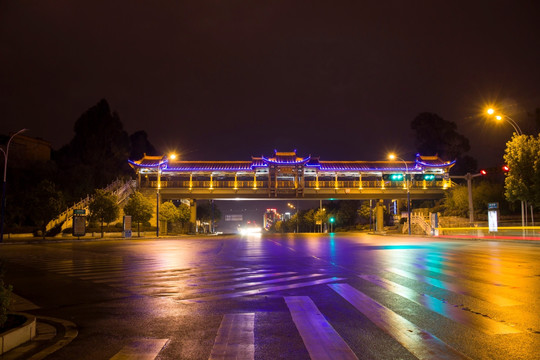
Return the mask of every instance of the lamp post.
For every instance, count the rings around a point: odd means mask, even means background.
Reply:
[[[409,173],[408,166],[405,160],[396,156],[395,154],[391,154],[387,157],[391,160],[393,160],[397,159],[403,162],[406,168],[406,179],[407,201],[408,222],[408,235],[411,235],[411,222],[410,201],[410,194],[409,177]]]
[[[504,119],[505,120],[510,124],[511,124],[515,131],[518,136],[524,135],[520,128],[516,121],[513,120],[513,119],[506,115],[502,114],[497,114],[495,113],[495,109],[491,108],[489,108],[486,112],[489,116],[494,116],[496,120],[500,121]],[[527,210],[523,200],[521,202],[522,222],[522,226],[524,229],[525,225],[525,221],[526,213]]]
[[[161,171],[160,167],[159,165],[157,175],[158,177],[156,195],[156,237],[159,238],[159,210],[160,198],[159,193],[161,185],[160,177]]]
[[[22,129],[17,132],[11,136],[6,146],[6,150],[0,148],[4,156],[4,163],[3,186],[2,191],[1,208],[0,231],[0,242],[3,242],[4,226],[5,211],[6,193],[7,166],[8,162],[9,148],[11,142],[14,137],[23,132],[28,130],[26,129]]]
[[[486,111],[488,115],[494,116],[496,120],[500,121],[504,119],[505,120],[510,124],[512,125],[518,136],[519,135],[523,135],[523,133],[520,128],[516,121],[513,120],[513,119],[506,115],[502,114],[495,114],[495,110],[492,108],[490,108]]]

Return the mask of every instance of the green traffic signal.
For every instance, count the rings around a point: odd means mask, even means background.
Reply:
[[[391,174],[389,178],[390,178],[391,181],[402,181],[404,177],[403,174]]]
[[[332,216],[329,220],[332,224],[335,220]]]

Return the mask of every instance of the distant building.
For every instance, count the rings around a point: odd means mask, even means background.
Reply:
[[[23,135],[18,135],[12,139],[9,150],[9,166],[18,167],[24,167],[37,162],[46,162],[51,160],[51,154],[52,148],[51,143],[44,140]],[[9,136],[2,136],[2,145],[5,150],[5,145],[9,140]]]

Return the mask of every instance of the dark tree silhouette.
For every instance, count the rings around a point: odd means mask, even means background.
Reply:
[[[131,150],[129,158],[133,160],[138,160],[142,158],[144,154],[151,155],[158,155],[156,148],[149,142],[147,133],[144,131],[138,131],[130,135]]]
[[[476,171],[477,164],[475,159],[464,154],[470,150],[469,140],[463,135],[458,132],[456,123],[445,120],[436,114],[426,112],[418,115],[411,123],[411,129],[415,131],[415,145],[417,152],[423,155],[437,155],[443,159],[448,161],[457,160],[456,165],[452,168],[452,172],[457,174]]]
[[[63,147],[56,155],[60,169],[64,172],[63,181],[63,189],[69,189],[73,197],[82,197],[96,189],[104,187],[118,177],[132,173],[127,163],[130,147],[128,134],[124,130],[118,115],[110,110],[109,104],[104,99],[88,110],[77,120],[74,127],[75,135],[69,144]]]

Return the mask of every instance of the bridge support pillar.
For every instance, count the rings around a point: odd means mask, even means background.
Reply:
[[[198,231],[196,219],[197,217],[196,207],[197,209],[196,199],[190,199],[190,223],[191,231],[197,233]]]
[[[384,231],[384,204],[382,199],[376,203],[375,211],[376,223],[376,232],[380,233]]]

